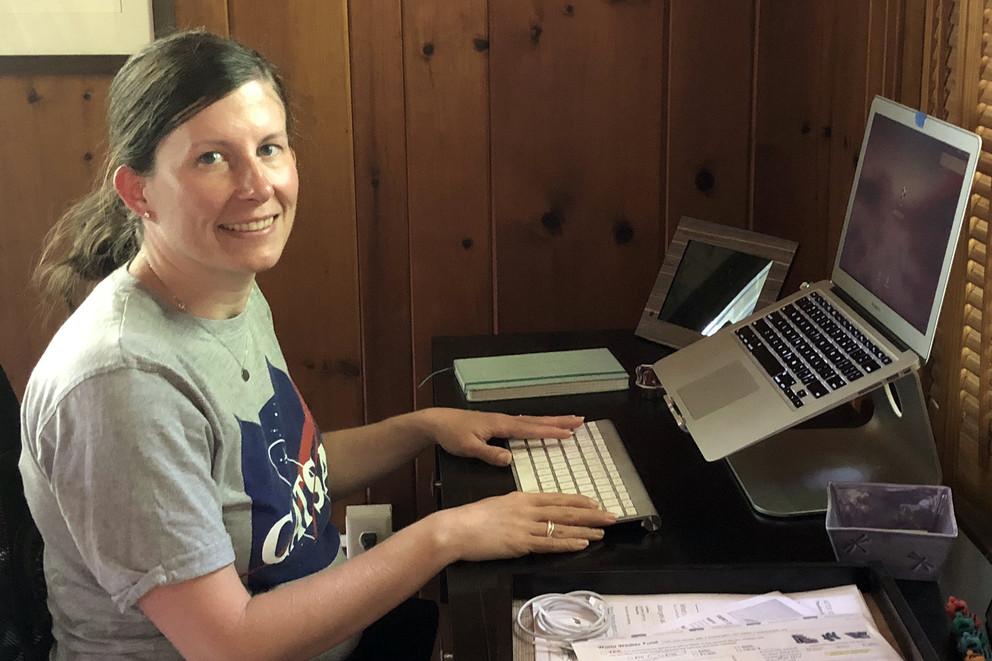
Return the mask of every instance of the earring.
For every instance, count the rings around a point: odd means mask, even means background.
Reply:
[[[151,214],[150,212],[146,210],[142,215],[142,217],[146,219],[150,219],[151,218]]]

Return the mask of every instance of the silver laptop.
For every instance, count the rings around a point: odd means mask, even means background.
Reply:
[[[690,433],[707,461],[717,460],[918,369],[928,358],[981,147],[981,139],[977,135],[877,96],[872,103],[831,280],[818,282],[655,363],[654,368],[665,390],[665,399],[682,428]]]

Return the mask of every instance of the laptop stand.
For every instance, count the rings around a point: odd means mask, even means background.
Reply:
[[[910,484],[940,484],[941,470],[918,373],[914,371],[889,385],[875,389],[871,394],[874,406],[872,417],[861,426],[836,428],[797,427],[786,430],[731,455],[727,461],[753,508],[762,514],[781,517],[820,513],[826,509],[827,485],[830,481],[886,482]],[[901,409],[901,417],[892,409],[885,388],[893,387]]]

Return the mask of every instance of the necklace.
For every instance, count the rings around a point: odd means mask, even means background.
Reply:
[[[237,356],[229,346],[207,326],[200,321],[196,316],[190,315],[194,322],[216,339],[228,352],[241,368],[241,376],[244,382],[248,382],[250,378],[250,373],[246,366],[249,351],[251,336],[250,331],[246,333],[244,357],[239,360]]]
[[[144,261],[148,269],[165,290],[171,298],[174,305],[180,312],[187,313],[189,317],[203,330],[213,337],[232,357],[240,367],[242,380],[246,382],[250,380],[250,373],[246,366],[249,351],[251,336],[250,331],[246,333],[244,356],[241,360],[230,347],[224,341],[196,316],[188,313],[186,304],[177,296],[173,293],[151,265],[150,261],[146,258]]]

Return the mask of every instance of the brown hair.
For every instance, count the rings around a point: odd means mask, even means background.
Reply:
[[[49,311],[63,303],[72,311],[90,286],[133,258],[141,244],[142,223],[119,199],[113,185],[113,172],[124,164],[143,176],[153,172],[156,148],[163,138],[198,112],[252,80],[266,80],[272,84],[286,110],[287,130],[291,132],[292,122],[286,90],[274,66],[258,53],[234,41],[200,30],[177,33],[155,41],[128,59],[111,83],[107,110],[108,150],[99,182],[93,191],[69,208],[48,233],[40,260],[33,274],[33,281],[40,290]]]

